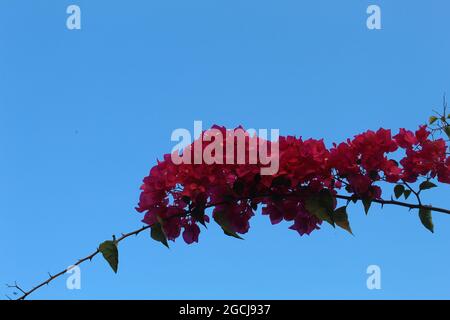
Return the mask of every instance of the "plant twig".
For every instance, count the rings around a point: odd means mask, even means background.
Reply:
[[[8,287],[13,287],[19,289],[23,294],[16,300],[23,300],[32,293],[41,287],[48,284],[55,279],[66,273],[69,270],[65,269],[53,275],[49,275],[47,279],[39,284],[28,291],[22,290],[15,282],[15,285],[8,285]],[[129,237],[133,235],[137,235],[151,226],[147,225],[135,230],[128,233],[123,234],[120,238],[116,239],[116,243],[118,243]],[[73,266],[77,266],[88,260],[91,260],[100,252],[98,247],[94,252],[87,256],[77,261]]]

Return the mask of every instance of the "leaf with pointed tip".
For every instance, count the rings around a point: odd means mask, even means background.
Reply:
[[[305,202],[305,206],[308,212],[309,212],[321,220],[326,221],[334,227],[335,226],[332,215],[333,211],[333,199],[329,190],[324,189],[318,194],[312,196],[308,198]]]
[[[161,223],[157,222],[159,223],[154,223],[151,227],[151,233],[150,231],[151,238],[155,240],[156,241],[160,242],[165,246],[168,248],[170,248],[169,247],[166,235],[162,227]]]
[[[99,249],[103,256],[115,273],[117,273],[118,267],[118,250],[116,241],[108,240],[100,244]]]
[[[450,125],[447,125],[444,129],[445,132],[450,139]]]
[[[223,231],[225,235],[229,236],[242,240],[244,240],[244,238],[243,238],[238,234],[236,232],[230,231],[232,232],[225,230],[227,229],[222,228]]]
[[[190,204],[191,202],[191,200],[189,196],[184,195],[183,197],[182,195],[182,199],[186,204]]]
[[[347,209],[346,205],[335,210],[333,214],[334,221],[336,225],[349,232],[349,233],[353,235],[348,218]]]
[[[205,221],[205,208],[203,207],[196,207],[192,210],[191,215],[192,217],[206,228],[207,228]]]
[[[245,184],[243,180],[239,179],[238,179],[234,182],[233,186],[233,190],[238,196],[242,196],[243,193],[245,189]]]
[[[439,119],[435,116],[430,116],[429,119],[429,124],[431,125]]]
[[[363,198],[362,200],[366,216],[368,213],[372,203],[372,199],[368,198]]]
[[[403,195],[405,191],[405,187],[404,186],[399,184],[400,185],[396,185],[394,189],[394,193],[396,198],[398,199]]]
[[[419,187],[421,191],[422,190],[425,190],[437,187],[435,184],[429,181],[425,181],[421,183]]]
[[[334,198],[330,190],[326,189],[322,189],[319,193],[319,199],[328,210],[333,211],[334,203]]]
[[[282,186],[289,187],[291,186],[291,180],[288,178],[284,176],[279,176],[275,178],[274,178],[272,182],[272,187],[278,187]]]
[[[404,194],[405,199],[408,199],[412,192],[411,190],[406,190],[405,189]]]
[[[214,219],[219,226],[221,226],[222,229],[224,233],[225,234],[232,237],[243,240],[245,240],[240,236],[233,230],[232,229],[230,223],[227,218],[225,212],[216,210],[214,213]]]
[[[425,228],[426,228],[433,233],[434,233],[434,223],[433,225],[431,210],[427,208],[420,208],[419,211],[419,217],[421,222]]]

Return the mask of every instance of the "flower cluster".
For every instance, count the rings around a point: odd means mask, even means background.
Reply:
[[[238,237],[250,229],[249,221],[259,206],[262,206],[262,214],[269,216],[271,223],[276,224],[284,220],[292,223],[290,227],[301,235],[317,230],[324,220],[329,222],[324,208],[336,211],[338,190],[346,193],[350,198],[370,200],[381,199],[382,193],[379,183],[412,183],[420,179],[430,180],[434,178],[443,183],[450,183],[450,162],[445,141],[441,139],[432,139],[426,126],[422,126],[415,132],[403,129],[393,136],[390,130],[367,131],[339,144],[327,148],[323,140],[310,139],[306,140],[292,136],[280,137],[277,142],[271,142],[246,133],[245,138],[246,151],[266,143],[270,149],[277,143],[279,165],[278,172],[272,175],[261,175],[260,171],[263,166],[260,162],[243,164],[236,161],[223,161],[213,164],[175,164],[168,153],[152,169],[144,181],[137,211],[145,213],[143,221],[152,227],[152,236],[160,241],[174,240],[181,235],[187,244],[199,241],[200,224],[210,223],[209,214],[227,235]],[[227,133],[231,130],[215,126],[209,130],[204,131],[200,139],[211,134],[211,130]],[[195,141],[182,152],[194,152]],[[213,139],[201,145],[202,150],[207,150]]]

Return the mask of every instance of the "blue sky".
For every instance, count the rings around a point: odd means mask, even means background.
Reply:
[[[425,122],[433,108],[440,108],[444,92],[450,92],[450,19],[450,3],[444,0],[412,1],[237,0],[105,1],[48,1],[1,0],[0,5],[0,233],[0,283],[18,282],[26,289],[91,252],[102,241],[140,226],[142,216],[134,211],[142,179],[160,156],[174,147],[169,137],[175,128],[192,128],[194,120],[231,127],[279,128],[282,135],[292,134],[338,142],[368,129],[414,127]],[[121,243],[119,272],[116,276],[100,257],[82,266],[82,290],[66,290],[65,276],[31,296],[36,299],[93,299],[248,298],[289,299],[316,298],[337,299],[450,298],[450,249],[450,216],[435,214],[435,235],[422,228],[416,214],[396,207],[374,208],[366,218],[359,203],[349,209],[355,237],[327,226],[307,238],[287,229],[289,224],[271,226],[268,217],[256,216],[244,242],[227,237],[214,225],[200,235],[200,243],[188,247],[180,239],[168,250],[144,234]],[[81,6],[82,30],[66,29],[66,7],[72,3]],[[382,11],[382,30],[366,29],[367,5],[378,4]],[[382,290],[368,290],[366,268],[373,263],[381,267]],[[449,208],[448,186],[428,193],[425,202]]]

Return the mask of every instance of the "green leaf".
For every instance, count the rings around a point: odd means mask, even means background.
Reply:
[[[189,196],[182,196],[182,200],[187,204],[190,204],[191,202],[191,200]]]
[[[351,234],[353,235],[348,218],[347,209],[346,205],[335,210],[333,216],[335,224],[347,231]]]
[[[406,190],[405,189],[404,194],[405,199],[408,199],[412,192],[411,190]]]
[[[151,227],[151,233],[150,231],[151,238],[159,242],[160,242],[168,248],[170,248],[169,247],[166,235],[162,227],[162,224],[160,223],[154,223]]]
[[[232,230],[230,223],[228,220],[224,211],[215,211],[214,214],[214,219],[219,226],[221,226],[222,229],[224,233],[225,234],[232,237],[243,240],[243,238],[237,234],[234,230]]]
[[[367,215],[371,206],[372,202],[372,199],[368,198],[363,198],[362,201],[364,208],[366,216]]]
[[[207,228],[205,221],[205,208],[203,207],[196,207],[192,210],[191,215],[194,219],[200,223],[206,228]]]
[[[242,196],[243,193],[245,189],[245,183],[241,179],[237,179],[234,183],[233,186],[233,190],[238,196]]]
[[[326,221],[334,227],[334,223],[332,213],[333,215],[333,203],[334,201],[330,191],[324,188],[321,192],[312,196],[305,201],[305,206],[307,210],[321,220]]]
[[[100,244],[99,249],[99,250],[102,254],[104,258],[109,264],[115,273],[117,273],[118,267],[118,250],[116,242],[111,240],[107,240]]]
[[[444,131],[450,139],[450,125],[447,125],[444,129]]]
[[[425,190],[437,187],[435,184],[429,181],[425,181],[421,183],[419,187],[421,191],[422,190]]]
[[[435,116],[430,116],[429,119],[429,124],[431,125],[439,119]]]
[[[241,240],[245,240],[240,235],[233,231],[229,231],[223,228],[222,228],[225,235],[236,238]]]
[[[319,193],[319,197],[321,202],[323,203],[326,208],[332,212],[333,212],[334,204],[334,198],[330,190],[326,189],[322,189]]]
[[[272,187],[278,187],[282,186],[289,187],[291,186],[291,180],[288,178],[284,176],[279,176],[275,178],[274,178],[272,182]]]
[[[423,226],[433,233],[434,233],[434,226],[432,221],[432,217],[431,210],[427,208],[422,208],[420,209],[419,210],[419,217]]]
[[[401,197],[405,191],[405,187],[402,185],[396,185],[394,189],[394,192],[395,196],[397,199]]]

